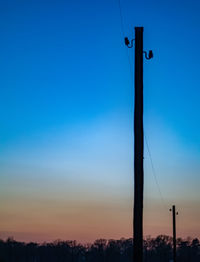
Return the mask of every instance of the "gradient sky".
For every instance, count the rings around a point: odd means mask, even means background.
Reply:
[[[200,56],[199,48],[200,44],[200,2],[195,0],[141,1],[121,0],[122,24],[120,19],[119,0],[83,1],[6,0],[0,2],[0,30],[1,34],[0,49],[0,194],[0,238],[11,236],[18,240],[27,241],[51,241],[57,239],[75,239],[82,242],[92,241],[98,238],[109,238],[132,237],[133,175],[133,50],[124,47],[124,35],[134,39],[134,26],[144,26],[144,50],[152,49],[154,53],[154,60],[144,61],[144,121],[145,131],[152,157],[159,189],[153,174],[149,155],[145,147],[144,235],[172,234],[170,206],[176,204],[179,214],[177,218],[177,235],[183,237],[200,237],[200,195],[199,191],[200,177],[200,116],[199,112],[200,86],[199,70]]]

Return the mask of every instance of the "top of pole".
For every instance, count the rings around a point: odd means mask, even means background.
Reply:
[[[144,27],[135,27],[135,30],[140,30],[144,31]]]

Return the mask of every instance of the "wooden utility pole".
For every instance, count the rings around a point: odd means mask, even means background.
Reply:
[[[172,215],[173,229],[173,262],[176,262],[176,215],[178,215],[178,212],[176,212],[175,204],[174,206],[173,204],[172,209],[169,210],[172,211]]]
[[[135,39],[131,39],[131,46],[127,36],[125,39],[125,43],[129,48],[133,48],[133,40],[135,40],[135,93],[134,124],[134,202],[133,235],[134,242],[133,259],[134,262],[143,262],[143,183],[144,179],[143,162],[144,141],[143,128],[143,52],[146,59],[151,59],[153,56],[151,49],[148,56],[146,51],[143,51],[143,27],[135,27]]]
[[[134,120],[134,216],[133,221],[134,243],[134,247],[133,254],[134,262],[143,262],[143,182],[144,178],[143,163],[143,150],[144,146],[143,129],[143,27],[135,27],[135,97]]]

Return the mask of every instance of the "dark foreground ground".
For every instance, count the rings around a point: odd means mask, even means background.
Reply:
[[[11,238],[10,238],[5,241],[0,240],[0,262],[132,262],[132,249],[133,251],[132,239],[109,240],[101,239],[96,240],[93,244],[89,244],[83,245],[79,244],[75,241],[65,241],[57,240],[52,243],[42,243],[44,244],[18,242]],[[155,238],[148,238],[144,240],[144,262],[169,262],[172,257],[172,237],[161,235]],[[181,239],[177,239],[177,262],[200,262],[200,243],[198,239],[191,239],[189,238],[185,240]]]

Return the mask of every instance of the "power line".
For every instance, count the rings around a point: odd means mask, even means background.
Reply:
[[[148,143],[146,135],[144,134],[145,141],[147,148],[147,152],[148,152],[151,164],[152,172],[158,189],[161,199],[162,202],[165,208],[167,209],[167,205],[163,197],[158,181],[155,168],[154,166],[152,157],[150,149]],[[123,14],[122,9],[121,2],[122,1],[118,0],[118,2],[120,18],[121,31],[123,38],[127,35],[125,35],[125,30]],[[127,49],[126,55],[127,53],[127,55],[130,68],[131,78],[131,86],[133,83],[133,78],[132,74],[133,68],[133,63],[132,63]]]
[[[124,21],[122,9],[121,2],[120,0],[116,0],[118,1],[119,10],[120,18],[121,34],[122,34],[123,38],[124,39],[126,35],[125,34],[125,30]],[[128,49],[126,49],[126,53],[128,60],[128,61],[130,68],[131,80],[131,84],[133,84],[133,76],[132,78],[133,73],[132,75],[133,70],[133,66],[131,62],[130,55],[129,57]]]
[[[159,185],[157,177],[155,168],[154,166],[152,157],[150,149],[148,143],[146,135],[144,134],[146,144],[147,148],[147,151],[149,155],[151,165],[152,169],[152,172],[157,186],[162,202],[165,208],[167,208],[167,206],[162,193]]]
[[[125,33],[124,28],[124,22],[122,13],[121,2],[122,1],[118,0],[119,9],[120,15],[121,29],[123,37],[125,37],[125,34],[124,31]]]

